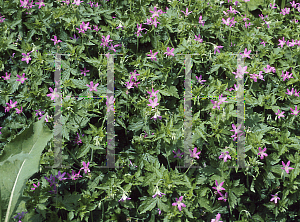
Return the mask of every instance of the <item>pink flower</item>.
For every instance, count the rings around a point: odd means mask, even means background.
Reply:
[[[5,103],[9,106],[5,107],[5,112],[7,112],[11,109],[16,107],[17,102],[16,100],[13,104],[12,100],[10,100],[10,105],[9,103]]]
[[[83,25],[80,25],[80,29],[76,28],[78,30],[80,31],[77,33],[85,33],[84,28],[83,30]]]
[[[218,108],[220,111],[220,105],[219,107],[218,101],[211,100],[211,102],[212,102],[214,106],[213,105],[213,109]]]
[[[236,139],[240,140],[240,138],[244,133],[239,134],[241,135],[235,134],[230,137],[234,137],[234,140],[232,141],[238,140]]]
[[[221,190],[225,190],[226,189],[221,186],[224,184],[224,181],[219,184],[218,183],[216,179],[215,181],[216,187],[211,187],[216,190],[217,190],[217,191],[221,196],[220,192]]]
[[[278,117],[280,120],[281,117],[285,117],[283,114],[285,113],[283,110],[281,114],[279,109],[278,108],[278,113],[274,113],[279,116]]]
[[[167,52],[163,53],[166,54],[169,56],[174,56],[174,52],[173,54],[174,49],[173,47],[170,51],[170,49],[171,48],[167,47]]]
[[[21,81],[22,85],[26,79],[27,79],[29,78],[25,78],[25,73],[23,73],[22,77],[17,74],[17,77],[20,78],[15,81]]]
[[[133,87],[134,81],[133,83],[130,79],[130,82],[126,82],[127,86],[126,84],[127,89],[135,88]]]
[[[40,1],[34,4],[39,5],[39,9],[42,7],[40,6],[45,6],[44,2],[42,1],[44,0],[37,0]]]
[[[101,28],[97,28],[99,27],[97,25],[93,25],[94,27],[93,31],[94,29],[97,33]]]
[[[137,74],[135,69],[134,72],[130,72],[131,75],[130,80],[133,78],[136,80],[134,81],[137,81],[137,77],[135,77],[141,74]]]
[[[255,74],[248,74],[250,75],[250,79],[251,78],[255,81],[253,82],[257,82],[257,76],[259,75]]]
[[[156,97],[153,102],[152,99],[149,99],[150,104],[147,104],[147,105],[152,107],[153,108],[157,106],[158,105],[160,104],[158,103],[157,102],[158,98]]]
[[[290,167],[289,168],[290,162],[289,160],[285,166],[285,164],[282,160],[282,165],[284,166],[280,169],[284,169],[285,170],[287,174],[289,174],[289,170],[291,169],[295,169]]]
[[[5,79],[3,80],[7,80],[10,79],[11,72],[8,76],[7,73],[6,71],[5,75],[6,74],[5,78],[4,76],[1,77]]]
[[[70,4],[70,0],[64,0],[66,1],[61,1],[67,4],[68,6]]]
[[[262,72],[263,73],[261,70],[258,75],[258,78],[264,81],[265,81],[263,78]]]
[[[24,53],[21,54],[24,56],[21,61],[26,61],[27,65],[31,59],[29,53],[27,53],[27,55]]]
[[[152,25],[156,26],[154,27],[156,28],[158,23],[159,24],[161,23],[159,22],[158,22],[156,17],[155,16],[153,23],[152,21]]]
[[[157,209],[160,216],[161,212],[161,211],[158,207],[158,209]]]
[[[300,111],[298,109],[297,111],[297,106],[295,106],[295,110],[294,110],[291,108],[290,108],[292,112],[291,115],[296,115],[297,116]]]
[[[152,21],[153,22],[151,18],[149,20],[147,17],[147,22],[142,24],[152,25]]]
[[[225,20],[223,17],[222,20],[223,24],[227,25],[228,27],[231,23],[231,18],[230,17]]]
[[[239,132],[243,132],[241,131],[240,130],[242,124],[239,125],[237,129],[234,123],[233,125],[232,123],[232,128],[234,129],[229,131],[234,131],[235,134],[238,134]]]
[[[199,23],[202,24],[203,27],[205,23],[206,22],[202,20],[202,16],[200,16],[199,19]]]
[[[229,151],[227,151],[226,150],[225,155],[222,151],[221,154],[219,157],[219,159],[224,158],[224,162],[227,162],[228,157],[230,160],[231,158],[230,154],[229,156]]]
[[[291,92],[288,88],[287,91],[287,93],[285,94],[292,95],[293,95],[294,88],[292,88]]]
[[[195,158],[199,159],[199,154],[200,156],[201,151],[197,153],[197,147],[195,147],[193,151],[193,152],[189,149],[190,154],[191,158]]]
[[[69,179],[75,180],[79,178],[79,177],[83,177],[80,175],[80,170],[76,175],[75,172],[76,171],[72,170],[72,174],[71,175],[68,173],[67,173],[69,177]]]
[[[57,97],[59,98],[59,96],[57,92],[57,88],[54,89],[54,92],[53,90],[50,86],[49,89],[51,93],[46,95],[50,97],[51,95],[51,100],[54,100],[56,96]]]
[[[250,72],[246,72],[247,68],[247,66],[246,66],[242,68],[239,64],[238,70],[237,68],[237,73],[235,72],[231,72],[233,73],[237,76],[234,78],[243,78],[243,76],[245,73],[249,73]]]
[[[171,204],[173,205],[171,206],[178,206],[179,211],[181,211],[181,207],[186,207],[186,205],[185,204],[181,202],[183,198],[183,196],[180,196],[178,200],[176,197],[176,202]]]
[[[262,151],[260,146],[259,149],[258,155],[260,155],[260,158],[263,159],[265,155],[266,157],[269,155],[264,152],[268,149],[265,147]]]
[[[281,46],[281,49],[284,45],[286,41],[285,41],[283,36],[283,40],[280,40],[279,38],[279,42],[281,43],[277,44]]]
[[[90,172],[90,169],[88,168],[89,164],[89,161],[87,164],[83,161],[82,160],[83,167],[79,170],[83,169],[85,174],[88,172]]]
[[[206,80],[200,80],[202,79],[202,75],[199,76],[201,77],[197,77],[196,75],[197,82],[200,82],[198,83],[203,84],[203,82],[206,82]]]
[[[117,44],[113,46],[112,42],[111,45],[109,48],[109,50],[114,50],[112,51],[116,52],[115,47],[118,47],[120,45],[118,44]]]
[[[289,81],[290,78],[294,78],[292,77],[293,73],[292,72],[289,76],[289,72],[286,71],[286,75],[285,73],[284,75],[282,70],[282,75],[281,76],[283,77],[283,81],[285,81],[287,78]]]
[[[157,95],[156,95],[159,91],[158,89],[155,93],[153,88],[152,87],[152,93],[148,91],[147,92],[149,95],[150,93],[150,99],[152,96],[157,97]]]
[[[300,91],[297,92],[295,88],[295,92],[294,95],[298,97],[299,97],[299,95]]]
[[[70,37],[71,39],[76,41],[79,37],[76,37],[75,33],[73,37],[75,38]]]
[[[177,154],[174,150],[173,153],[177,155],[174,156],[175,159],[177,157],[181,159],[182,157],[180,156],[184,154],[185,153],[181,153],[180,149],[178,149]]]
[[[215,47],[214,48],[214,53],[215,55],[217,50],[219,54],[220,53],[219,49],[225,47],[223,46],[217,46]]]
[[[86,25],[83,21],[82,23],[82,28],[86,31],[88,30],[86,29],[91,29],[89,26],[89,21]]]
[[[85,70],[80,70],[82,75],[83,73],[84,75],[85,76],[87,75],[85,74],[91,70],[86,70],[85,66],[84,69]]]
[[[219,97],[218,105],[220,105],[225,102],[229,102],[224,100],[228,99],[226,97],[222,98],[222,93]]]
[[[149,56],[150,56],[152,61],[153,61],[154,58],[156,62],[157,61],[156,54],[159,52],[157,52],[153,54],[151,49],[150,51],[151,55],[149,54],[146,55]]]
[[[110,35],[107,35],[107,37],[103,36],[102,37],[101,41],[102,40],[101,46],[102,44],[103,48],[106,46],[108,46],[108,44],[110,41],[114,41],[109,39],[110,37]]]
[[[222,193],[218,193],[222,196],[217,199],[219,200],[223,200],[225,203],[227,199],[226,199],[228,196],[228,192],[226,192],[224,196]]]
[[[277,195],[279,194],[274,194],[276,195],[270,195],[273,197],[269,200],[272,201],[274,200],[275,204],[277,204],[277,200],[281,200],[280,199]]]
[[[79,6],[81,2],[85,2],[83,1],[77,0],[73,0],[75,1],[71,4],[75,4]]]
[[[274,9],[278,7],[275,7],[275,2],[272,6],[271,2],[270,5],[271,9]]]
[[[265,43],[267,43],[263,41],[259,44],[264,44],[265,47]]]
[[[22,106],[21,109],[15,108],[16,109],[16,113],[19,114],[22,112]]]
[[[199,37],[201,37],[199,33],[198,38],[195,34],[195,39],[194,40],[199,42],[200,43],[204,42],[202,41],[204,40]]]
[[[154,6],[154,11],[148,11],[152,13],[152,18],[156,17],[155,16],[159,17],[159,14],[162,14],[162,10],[161,9],[157,10],[156,6]]]
[[[96,91],[97,93],[97,88],[96,88],[99,84],[100,83],[95,84],[95,87],[93,81],[91,81],[89,86],[87,83],[86,86],[88,86],[90,88],[89,91]]]
[[[112,96],[111,96],[106,103],[107,107],[108,106],[107,111],[108,113],[111,109],[111,111],[114,111],[114,106],[115,98]]]
[[[267,68],[264,68],[266,74],[267,73],[268,73],[272,71],[274,74],[276,71],[275,67],[271,67],[270,65],[267,65]]]
[[[31,188],[31,190],[36,190],[34,189],[38,187],[39,187],[40,183],[38,181],[38,185],[34,184],[33,185],[35,188]]]
[[[1,130],[3,127],[0,127]],[[1,131],[0,134],[2,134]]]
[[[57,36],[55,36],[53,37],[55,38],[50,40],[54,41],[54,45],[55,45],[60,42],[63,42],[61,40],[57,40]]]
[[[250,49],[247,53],[247,48],[245,48],[244,53],[239,53],[244,56],[241,57],[244,58],[245,57],[250,58],[250,56],[249,56],[251,52],[251,51]]]
[[[211,219],[211,222],[222,222],[224,221],[220,221],[221,214],[219,212],[216,217],[216,219]]]
[[[186,8],[186,12],[182,11],[180,12],[183,12],[185,15],[186,18],[192,11],[190,12],[188,12],[188,8]]]
[[[155,115],[152,117],[150,118],[153,119],[156,121],[157,120],[157,116],[161,121],[162,117],[163,116],[158,116],[158,114],[156,112]]]
[[[137,32],[134,33],[137,34],[137,38],[138,36],[142,36],[140,33],[141,31],[145,29],[146,28],[142,28],[142,24],[138,25],[140,24],[137,24],[137,30],[138,28]]]

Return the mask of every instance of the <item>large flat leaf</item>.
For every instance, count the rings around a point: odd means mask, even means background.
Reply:
[[[20,203],[23,198],[22,195],[26,182],[34,173],[38,172],[41,154],[48,141],[52,138],[53,134],[51,130],[46,126],[44,125],[44,121],[47,114],[46,114],[37,122],[31,125],[19,134],[4,147],[3,153],[0,157],[0,170],[1,174],[0,179],[0,187],[2,211],[6,210],[5,217],[5,222],[12,221],[12,216],[17,213],[16,208]]]

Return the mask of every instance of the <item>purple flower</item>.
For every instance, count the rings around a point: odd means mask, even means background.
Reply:
[[[150,118],[153,119],[156,121],[157,120],[157,116],[161,121],[162,117],[163,116],[158,116],[158,114],[156,112],[155,115],[152,117]]]
[[[216,187],[211,187],[216,190],[217,190],[217,191],[221,196],[220,192],[221,190],[225,190],[226,189],[222,187],[224,183],[224,181],[219,184],[218,183],[216,179],[215,181]]]
[[[282,165],[284,166],[280,169],[284,169],[285,170],[287,174],[289,174],[289,170],[291,169],[295,169],[290,167],[289,168],[290,162],[289,160],[285,166],[285,164],[282,160]]]
[[[222,196],[217,199],[219,200],[223,200],[225,203],[227,199],[226,199],[228,196],[228,192],[226,192],[225,195],[222,195],[222,193],[218,193]]]
[[[50,183],[50,186],[52,186],[56,184],[58,182],[55,182],[55,178],[54,175],[53,177],[51,173],[50,178],[45,177],[47,176],[43,177]]]
[[[181,211],[181,207],[186,207],[186,205],[185,204],[181,202],[183,198],[183,196],[180,196],[178,200],[176,197],[176,202],[171,204],[173,205],[171,206],[178,206],[179,211]]]
[[[24,56],[21,61],[26,61],[27,65],[31,59],[29,53],[27,53],[27,55],[24,53],[21,54]]]
[[[61,1],[67,4],[68,6],[70,4],[70,0],[64,0],[66,1]]]
[[[227,158],[231,159],[231,156],[229,155],[229,151],[227,151],[226,150],[225,155],[222,151],[221,154],[219,157],[219,159],[224,158],[224,162],[227,162]]]
[[[147,22],[142,24],[152,25],[153,20],[150,18],[149,20],[147,17]]]
[[[135,79],[136,82],[137,80],[136,76],[140,75],[141,74],[137,74],[135,69],[134,72],[130,72],[131,75],[130,80],[133,78]]]
[[[84,69],[85,70],[80,70],[82,75],[83,73],[84,75],[85,76],[87,75],[85,74],[91,70],[86,70],[85,66]]]
[[[189,149],[190,154],[191,158],[195,158],[199,159],[199,154],[200,156],[201,151],[197,153],[197,147],[195,147],[193,151],[193,152]]]
[[[211,102],[212,102],[214,106],[213,105],[213,109],[218,108],[220,111],[220,105],[219,107],[218,101],[211,100]]]
[[[177,157],[181,159],[183,157],[181,155],[185,154],[183,152],[182,154],[179,148],[176,154],[174,150],[173,153],[177,155],[174,156],[175,159]]]
[[[79,170],[83,169],[85,174],[88,172],[90,172],[90,169],[88,168],[89,164],[89,161],[87,164],[83,161],[82,160],[83,167]]]
[[[153,23],[152,21],[152,25],[156,26],[154,27],[157,28],[157,24],[160,24],[160,22],[158,22],[156,17],[155,16]]]
[[[211,219],[211,222],[222,222],[224,221],[220,221],[221,215],[222,214],[218,213],[215,219]]]
[[[61,181],[64,180],[65,180],[68,178],[64,178],[64,176],[66,173],[65,171],[62,175],[60,171],[58,171],[58,175],[56,175],[56,178]]]
[[[281,200],[280,199],[277,195],[279,194],[274,194],[276,195],[270,195],[273,197],[269,200],[272,201],[276,202],[274,203],[277,204],[277,200]]]
[[[218,105],[220,105],[225,102],[229,102],[224,100],[228,99],[226,97],[222,98],[222,93],[219,97]]]
[[[118,202],[122,201],[123,202],[130,199],[132,198],[129,198],[125,195],[124,191],[122,197]]]
[[[204,40],[199,37],[201,37],[199,33],[198,38],[195,34],[195,39],[194,40],[199,42],[200,43],[204,42],[202,41]]]
[[[78,30],[80,31],[77,33],[85,33],[84,28],[83,30],[83,25],[80,25],[80,29],[76,28]]]
[[[82,139],[81,141],[79,134],[77,132],[77,137],[76,137],[74,142],[78,144],[79,146],[79,143],[82,143]],[[84,136],[84,134],[81,135]]]
[[[93,25],[94,27],[93,31],[94,29],[97,33],[101,28],[97,28],[99,27],[97,25]]]
[[[277,44],[281,46],[281,49],[284,45],[286,41],[284,41],[284,37],[283,36],[283,40],[280,40],[279,38],[279,42],[281,43]]]
[[[260,155],[260,158],[263,159],[265,155],[266,157],[269,155],[264,152],[268,149],[265,147],[262,151],[260,146],[259,149],[258,155]]]
[[[157,102],[158,98],[156,97],[152,102],[152,99],[149,99],[150,104],[147,104],[147,105],[152,107],[153,108],[157,106],[158,105],[160,104],[158,103]]]
[[[40,108],[39,110],[34,110],[37,112],[36,115],[37,117],[38,115],[42,116],[42,113],[46,113],[43,111],[42,112]]]
[[[100,84],[98,83],[94,86],[93,80],[92,82],[91,80],[90,85],[86,84],[86,86],[88,86],[90,88],[89,91],[96,91],[97,93],[97,88],[96,87]]]
[[[69,179],[75,180],[79,178],[79,177],[83,177],[80,175],[80,170],[76,175],[75,172],[76,171],[72,170],[72,174],[71,175],[68,173],[67,173],[69,177]]]
[[[283,110],[281,114],[279,108],[277,113],[274,114],[278,115],[279,120],[281,117],[285,117],[283,114],[285,113]]]
[[[206,82],[206,80],[200,80],[202,79],[202,75],[199,76],[201,77],[197,77],[196,75],[197,82],[200,82],[198,83],[203,84],[203,82]]]
[[[282,75],[281,76],[283,77],[283,81],[285,81],[287,78],[289,81],[290,78],[294,78],[292,77],[293,73],[292,72],[289,76],[289,72],[286,71],[286,75],[285,73],[284,75],[282,70]]]
[[[114,50],[112,51],[116,52],[115,47],[118,47],[120,45],[118,44],[117,44],[113,46],[112,42],[111,45],[109,48],[109,50]]]
[[[75,33],[73,37],[75,38],[70,37],[71,39],[76,41],[79,37],[76,37]]]
[[[44,0],[37,0],[40,1],[34,4],[39,5],[39,9],[42,7],[40,6],[45,6],[44,2],[42,1]]]
[[[6,74],[5,78],[4,76],[1,77],[5,79],[3,80],[7,80],[10,79],[11,72],[8,76],[7,73],[6,71],[5,75]]]
[[[82,23],[82,28],[86,31],[88,30],[86,29],[91,29],[89,26],[89,21],[86,25],[83,21]]]
[[[13,218],[17,219],[18,217],[19,222],[21,222],[21,220],[24,216],[26,213],[29,213],[27,212],[23,212],[21,213],[17,213],[18,215]],[[25,1],[27,0],[23,0]]]
[[[154,58],[156,62],[157,61],[156,54],[159,52],[157,52],[153,54],[151,49],[150,51],[151,55],[149,54],[146,55],[149,56],[150,56],[152,61],[153,61]]]
[[[130,82],[126,82],[126,87],[129,89],[134,88],[133,85],[135,83],[130,80]]]
[[[11,108],[15,108],[16,106],[17,102],[16,100],[13,104],[12,100],[10,100],[10,105],[9,103],[5,103],[9,106],[5,107],[5,112],[8,112]]]
[[[50,86],[49,89],[51,93],[47,94],[48,97],[51,97],[51,100],[54,100],[56,96],[57,97],[59,98],[59,96],[57,92],[57,88],[54,89],[54,92],[53,90]]]
[[[159,191],[158,187],[156,190],[156,193],[151,197],[155,198],[158,194],[161,198],[162,196],[163,195],[167,195]]]
[[[20,78],[15,81],[21,81],[22,85],[26,79],[27,79],[29,78],[25,78],[25,73],[23,73],[22,77],[17,74],[17,77]]]

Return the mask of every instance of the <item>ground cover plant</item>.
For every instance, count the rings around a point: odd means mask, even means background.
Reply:
[[[190,1],[177,0],[101,1],[90,2],[77,0],[53,1],[48,0],[30,1],[2,1],[0,5],[0,198],[0,221],[231,221],[299,221],[299,153],[300,149],[299,110],[299,95],[300,3],[294,2],[262,0]],[[61,58],[62,126],[62,163],[71,168],[51,168],[55,163],[54,125],[55,101],[58,95],[54,78],[56,53],[70,54]],[[184,109],[186,56],[178,54],[191,54],[192,104],[192,146],[188,153],[184,153],[185,141],[184,121],[187,115]],[[113,111],[115,122],[115,168],[98,168],[107,165],[108,137],[106,133],[107,114]],[[111,54],[120,54],[114,56],[114,97],[107,98],[107,74],[108,60]],[[244,129],[237,122],[237,103],[235,99],[239,87],[244,87]],[[236,167],[237,152],[236,143],[245,137],[245,162],[248,168]],[[243,58],[244,66],[237,66],[238,54]],[[185,165],[185,157],[189,158],[190,166],[186,168],[175,168]],[[238,84],[237,79],[244,79],[244,86]]]

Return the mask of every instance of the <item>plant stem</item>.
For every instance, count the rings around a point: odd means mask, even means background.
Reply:
[[[138,53],[138,48],[139,42],[138,38],[139,39],[137,35],[137,52],[135,53]]]

